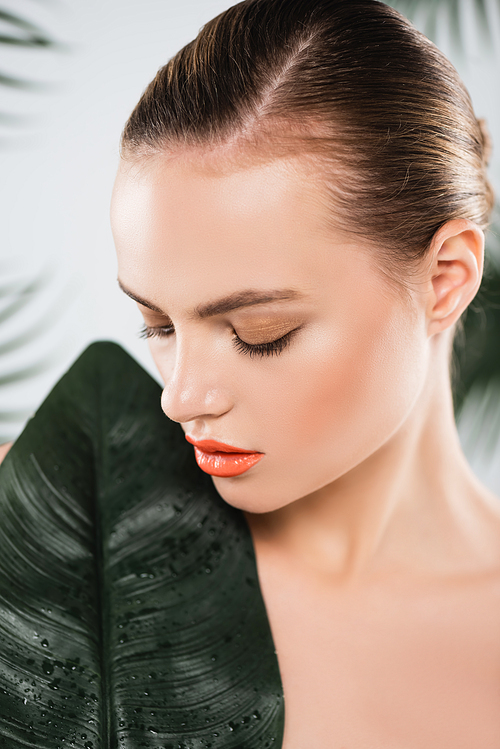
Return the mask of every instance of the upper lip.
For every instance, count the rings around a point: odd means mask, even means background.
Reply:
[[[258,451],[244,449],[232,446],[212,439],[196,440],[186,434],[185,437],[188,442],[201,449],[208,452],[213,452],[244,453],[255,453]]]

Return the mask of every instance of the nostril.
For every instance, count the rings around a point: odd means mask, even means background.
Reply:
[[[196,387],[192,386],[181,388],[175,388],[175,381],[171,381],[163,390],[161,398],[161,407],[167,417],[174,421],[181,423],[190,422],[202,418],[218,417],[228,412],[232,406],[232,400],[227,392],[218,387],[202,386]]]

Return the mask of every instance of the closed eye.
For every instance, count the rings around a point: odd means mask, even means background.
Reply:
[[[249,344],[244,341],[235,333],[233,337],[233,342],[236,348],[241,352],[250,356],[268,356],[279,355],[290,343],[292,336],[297,332],[299,328],[297,328],[275,340],[260,344]]]
[[[173,325],[159,326],[153,326],[143,325],[138,335],[141,338],[147,339],[156,337],[161,338],[171,335],[174,331]]]
[[[276,340],[259,344],[250,344],[242,340],[234,331],[233,340],[236,349],[242,353],[252,356],[270,356],[279,355],[290,343],[292,337],[300,328],[296,328]],[[144,325],[139,332],[139,337],[146,339],[155,338],[165,338],[171,335],[175,332],[174,326],[171,324],[164,326],[152,326]]]

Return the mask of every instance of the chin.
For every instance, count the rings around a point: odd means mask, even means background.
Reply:
[[[290,500],[290,496],[283,496],[280,494],[267,494],[258,486],[258,482],[251,482],[251,477],[242,475],[235,477],[212,477],[215,488],[224,501],[235,508],[249,513],[262,514],[277,510],[290,503],[296,498]]]

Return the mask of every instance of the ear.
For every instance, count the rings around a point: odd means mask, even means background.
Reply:
[[[449,221],[440,228],[434,236],[428,253],[432,259],[430,274],[429,294],[427,307],[428,335],[431,336],[448,328],[455,323],[477,293],[481,282],[484,259],[484,233],[476,224],[465,219],[455,219]]]

